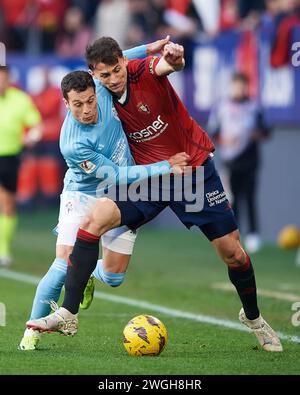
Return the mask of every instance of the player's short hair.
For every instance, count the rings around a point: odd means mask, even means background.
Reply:
[[[9,74],[10,70],[9,66],[7,65],[0,65],[0,72],[4,72],[8,74]]]
[[[68,94],[71,90],[75,90],[77,92],[82,92],[91,87],[95,90],[96,90],[94,81],[92,76],[87,71],[83,71],[79,70],[78,71],[74,71],[69,73],[65,76],[64,77],[61,82],[61,88],[63,95],[63,96],[67,101],[68,99]]]
[[[232,76],[231,80],[234,82],[237,81],[239,81],[247,85],[248,83],[249,85],[249,76],[246,74],[242,72],[235,72]]]
[[[107,65],[113,65],[117,63],[119,58],[123,58],[123,53],[117,41],[110,37],[101,37],[93,43],[86,48],[85,55],[86,61],[90,70],[94,70],[96,65],[99,63],[103,63]]]

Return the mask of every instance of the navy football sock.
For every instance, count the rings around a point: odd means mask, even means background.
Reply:
[[[258,318],[259,314],[259,310],[257,304],[257,294],[255,277],[253,267],[250,259],[247,255],[247,259],[244,265],[232,267],[228,267],[228,271],[229,277],[232,283],[235,287],[237,291],[241,301],[247,318],[251,320]]]
[[[99,253],[99,237],[83,230],[79,229],[77,234],[77,238],[72,253],[69,258],[68,265],[67,274],[65,282],[65,294],[62,306],[75,315],[78,312],[80,303],[82,301],[84,290],[89,279],[96,266]]]

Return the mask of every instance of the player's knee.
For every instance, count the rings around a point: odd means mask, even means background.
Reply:
[[[245,261],[246,257],[246,255],[243,249],[240,245],[236,245],[235,247],[228,249],[224,255],[222,257],[227,266],[236,266],[243,265]]]
[[[88,214],[83,220],[80,225],[80,228],[87,231],[91,231],[91,227],[95,228],[96,226],[95,220],[92,215],[93,214]]]
[[[120,216],[118,207],[117,206],[113,201],[107,198],[100,198],[98,201],[96,206],[91,215],[90,220],[94,222],[98,227],[103,227],[107,226],[110,230],[110,228],[115,226],[117,221],[118,221]]]
[[[111,200],[107,198],[100,198],[97,202],[96,206],[90,214],[85,217],[80,226],[83,229],[93,234],[97,234],[100,236],[112,228],[117,227],[120,223],[120,212],[116,204]]]
[[[61,245],[57,245],[56,250],[56,258],[61,259],[67,261],[69,257],[69,256],[72,252],[73,248],[73,246]]]
[[[96,211],[99,209],[101,212],[104,208],[108,215],[108,216],[112,216],[111,215],[115,216],[118,208],[117,209],[116,203],[112,200],[108,198],[104,197],[98,199],[96,207]]]
[[[104,282],[108,285],[112,287],[116,287],[120,286],[123,282],[125,278],[125,271],[124,273],[120,273],[104,272],[102,276]]]

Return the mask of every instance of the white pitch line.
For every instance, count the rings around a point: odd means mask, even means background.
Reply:
[[[242,331],[249,332],[249,329],[235,322],[229,320],[219,319],[211,316],[201,315],[169,308],[163,306],[150,303],[145,301],[141,301],[129,298],[96,291],[93,297],[113,302],[137,307],[165,314],[172,317],[176,317],[188,319],[195,321]],[[40,278],[35,276],[4,269],[0,269],[0,277],[6,278],[34,285],[39,284]],[[300,337],[277,332],[278,335],[281,339],[289,341],[293,343],[300,343]]]
[[[266,290],[262,289],[258,289],[257,292],[258,295],[264,296],[280,300],[283,300],[291,302],[299,302],[300,300],[300,295],[290,293],[274,291]],[[229,283],[213,283],[212,288],[218,289],[226,291],[236,292],[234,286]]]

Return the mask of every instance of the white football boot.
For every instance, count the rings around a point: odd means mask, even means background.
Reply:
[[[30,320],[26,322],[27,328],[30,328],[39,332],[58,332],[63,334],[67,336],[74,336],[77,332],[78,327],[78,323],[77,314],[73,314],[61,306],[60,309],[55,302],[51,302],[51,307],[54,311],[54,312],[45,317],[39,318],[41,319]]]
[[[243,307],[239,314],[239,319],[241,323],[242,323],[252,330],[256,336],[260,344],[265,351],[278,352],[284,351],[283,350],[281,343],[276,333],[275,332],[262,317],[261,315],[256,319],[250,320],[246,317]]]

